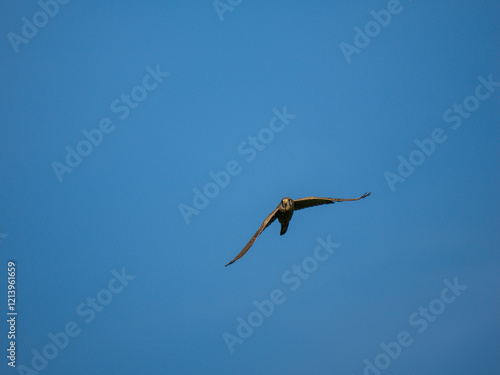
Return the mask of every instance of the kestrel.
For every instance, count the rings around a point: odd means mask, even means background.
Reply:
[[[319,205],[328,204],[345,201],[354,201],[362,199],[370,195],[371,193],[366,193],[358,198],[351,199],[333,198],[309,197],[293,200],[289,197],[283,198],[275,210],[269,214],[260,227],[250,240],[237,256],[230,262],[226,266],[231,264],[245,255],[260,234],[277,218],[281,225],[280,236],[286,233],[289,223],[295,210],[298,210]]]

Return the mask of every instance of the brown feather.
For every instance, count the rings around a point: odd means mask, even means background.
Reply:
[[[328,204],[332,204],[336,202],[349,201],[354,201],[362,199],[370,195],[372,193],[365,193],[364,195],[358,198],[349,199],[337,198],[310,197],[302,198],[294,200],[295,210],[298,210],[319,205]]]
[[[250,240],[237,256],[230,262],[224,266],[226,267],[242,257],[250,248],[253,244],[257,238],[263,231],[266,228],[277,218],[276,214],[278,210],[279,205],[273,212],[271,212],[261,225],[260,227]]]
[[[273,222],[278,218],[282,225],[280,233],[282,235],[286,232],[289,222],[291,219],[294,211],[319,205],[328,204],[345,201],[354,201],[362,199],[370,195],[372,193],[365,193],[364,195],[358,198],[349,199],[335,198],[309,197],[293,200],[289,198],[284,198],[273,212],[271,212],[261,225],[257,231],[246,245],[232,261],[225,265],[226,267],[242,257],[243,257],[253,244],[259,235]]]

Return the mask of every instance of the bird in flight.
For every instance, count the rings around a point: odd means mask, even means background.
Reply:
[[[260,227],[250,240],[237,256],[231,261],[225,265],[226,267],[242,257],[243,257],[253,244],[259,235],[277,218],[281,225],[280,235],[285,234],[294,211],[323,204],[332,204],[336,202],[349,201],[354,201],[362,199],[370,195],[371,193],[366,193],[358,198],[349,199],[335,198],[311,197],[302,198],[294,200],[288,197],[282,199],[276,209],[269,214]]]

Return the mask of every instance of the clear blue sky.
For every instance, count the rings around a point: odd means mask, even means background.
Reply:
[[[422,3],[418,1],[306,2],[194,1],[109,2],[11,2],[1,5],[1,127],[0,282],[3,286],[0,374],[77,374],[494,374],[500,366],[500,278],[499,229],[500,11],[499,1]],[[319,196],[353,198],[371,190],[368,199],[296,211],[286,235],[280,236],[277,222],[264,231],[244,258],[225,268],[283,197]],[[16,369],[7,366],[7,261],[16,262]]]

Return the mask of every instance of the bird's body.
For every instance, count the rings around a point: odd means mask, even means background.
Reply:
[[[294,209],[294,202],[291,198],[283,198],[277,208],[278,210],[276,216],[281,225],[280,236],[286,233],[289,223],[293,215]]]
[[[277,219],[281,225],[280,235],[285,234],[287,230],[294,211],[318,205],[329,204],[345,201],[354,201],[362,199],[370,195],[372,193],[365,193],[364,195],[358,198],[349,199],[335,198],[309,197],[294,200],[288,197],[282,199],[281,201],[274,211],[269,214],[260,227],[241,252],[230,262],[226,266],[231,264],[242,257],[249,249],[264,229]]]

